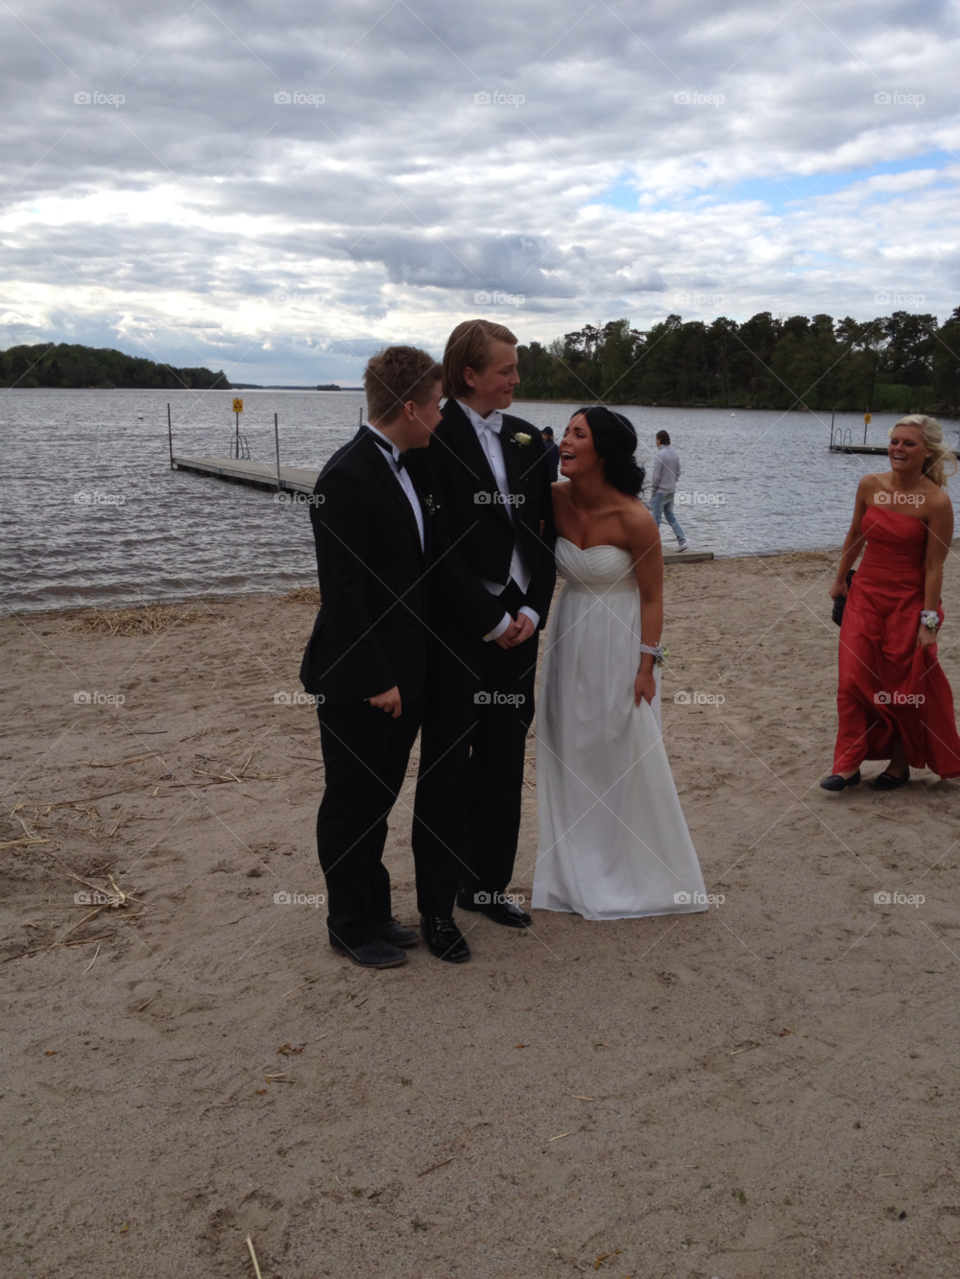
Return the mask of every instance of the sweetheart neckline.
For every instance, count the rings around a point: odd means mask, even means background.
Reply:
[[[585,553],[595,549],[611,549],[629,556],[630,552],[622,548],[614,546],[610,544],[600,544],[584,549],[563,536],[558,534],[558,541],[562,540],[579,551]]]

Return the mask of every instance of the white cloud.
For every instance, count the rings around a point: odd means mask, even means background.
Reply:
[[[719,310],[740,319],[761,311],[874,315],[873,293],[886,286],[921,293],[942,318],[960,301],[955,207],[960,163],[959,96],[949,50],[960,34],[956,12],[905,1],[869,6],[840,0],[820,15],[801,3],[772,13],[744,0],[695,5],[529,3],[317,6],[302,0],[277,8],[258,0],[220,15],[202,4],[184,12],[171,0],[125,14],[104,1],[76,7],[36,0],[28,21],[44,45],[9,15],[5,20],[12,72],[2,86],[6,149],[0,228],[7,261],[0,293],[0,341],[108,341],[181,363],[231,364],[240,380],[312,381],[354,377],[369,351],[387,340],[415,341],[437,349],[481,289],[525,296],[508,321],[525,341],[625,314],[640,327],[678,308],[672,294],[692,289],[725,298]],[[325,96],[322,106],[273,103],[282,88]],[[73,102],[78,89],[125,96],[121,107]],[[616,184],[637,194],[629,209],[605,205],[603,193]],[[526,99],[520,106],[474,103],[480,90]],[[874,102],[878,91],[925,98],[921,105]],[[723,102],[675,102],[681,91]]]

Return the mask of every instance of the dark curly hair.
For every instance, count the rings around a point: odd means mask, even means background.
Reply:
[[[601,460],[605,480],[616,489],[632,496],[639,496],[645,479],[645,470],[637,461],[635,456],[638,440],[635,428],[627,417],[602,405],[580,408],[574,416],[583,415],[591,430],[594,446]]]

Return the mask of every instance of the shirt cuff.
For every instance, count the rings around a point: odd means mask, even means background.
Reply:
[[[499,638],[508,628],[512,621],[511,615],[507,612],[499,624],[486,635],[483,637],[485,642],[493,641]]]
[[[531,608],[527,606],[522,606],[518,612],[524,614],[532,620],[535,630],[539,627],[539,614]]]

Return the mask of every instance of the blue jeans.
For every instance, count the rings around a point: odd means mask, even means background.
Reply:
[[[659,529],[662,518],[666,518],[677,538],[679,544],[683,544],[686,540],[683,530],[674,513],[674,493],[657,492],[651,499],[651,513]]]

